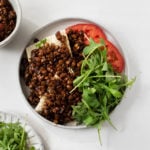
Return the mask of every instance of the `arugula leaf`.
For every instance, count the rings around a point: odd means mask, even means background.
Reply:
[[[110,112],[119,104],[124,94],[127,87],[132,85],[135,81],[135,78],[129,81],[128,80],[126,76],[126,75],[114,72],[112,66],[107,61],[107,48],[106,48],[104,40],[100,40],[100,43],[95,43],[91,38],[89,46],[85,47],[83,51],[84,57],[81,68],[80,75],[74,80],[73,85],[74,83],[74,87],[70,92],[70,93],[74,91],[77,87],[81,93],[82,91],[82,101],[77,104],[76,106],[72,106],[73,110],[72,114],[74,119],[80,124],[84,124],[88,126],[96,127],[98,130],[99,133],[100,131],[102,122],[106,121],[107,120],[112,127],[115,128],[111,121],[110,117],[109,116]],[[100,136],[99,134],[99,138],[101,142]]]
[[[83,51],[83,54],[86,55],[90,55],[92,53],[94,53],[92,52],[101,46],[100,42],[99,44],[95,43],[93,39],[89,39],[90,43],[90,45],[85,47]]]
[[[28,149],[27,146],[27,133],[26,133],[24,128],[21,126],[19,122],[14,123],[10,123],[0,122],[0,150],[26,150]],[[32,146],[33,147],[29,148],[30,150],[34,150],[36,149]]]

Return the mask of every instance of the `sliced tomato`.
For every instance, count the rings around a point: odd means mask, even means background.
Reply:
[[[125,64],[123,56],[122,56],[117,47],[110,42],[111,41],[105,40],[106,46],[108,50],[107,55],[107,60],[112,66],[114,70],[115,71],[119,73],[120,73],[124,70]]]
[[[78,31],[83,31],[86,35],[88,38],[92,38],[94,41],[98,43],[100,40],[100,38],[103,38],[104,40],[108,38],[106,36],[102,29],[98,26],[94,24],[77,24],[72,26],[71,26],[66,29],[67,33],[71,28],[71,30]],[[86,39],[85,43],[87,44],[89,43],[87,39]]]
[[[99,43],[100,42],[100,38],[103,38],[105,41],[107,49],[108,47],[107,59],[108,61],[112,66],[114,70],[115,71],[119,73],[121,73],[124,69],[125,64],[124,59],[117,47],[114,45],[109,41],[108,41],[106,36],[102,29],[98,26],[94,24],[77,24],[72,26],[71,26],[66,29],[67,32],[71,31],[69,30],[79,31],[83,31],[86,35],[88,38],[92,38],[95,42]],[[89,45],[89,42],[86,38],[85,43],[85,44]]]

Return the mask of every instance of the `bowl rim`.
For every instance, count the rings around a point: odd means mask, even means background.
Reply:
[[[21,92],[21,94],[25,102],[29,107],[32,112],[39,118],[44,121],[42,122],[48,124],[46,125],[51,125],[55,127],[58,127],[66,129],[84,129],[89,127],[85,125],[68,126],[66,125],[56,124],[53,122],[47,119],[42,116],[37,112],[34,109],[28,102],[23,90],[21,83],[20,71],[21,65],[21,60],[25,52],[25,48],[29,45],[32,39],[35,38],[35,34],[36,35],[42,31],[44,29],[50,26],[50,25],[58,23],[63,21],[74,20],[78,21],[91,23],[96,25],[100,27],[106,31],[108,35],[109,34],[110,34],[112,39],[113,39],[115,43],[119,49],[124,58],[125,62],[125,72],[128,78],[129,77],[130,77],[128,65],[128,60],[126,56],[126,54],[122,47],[120,46],[120,42],[118,42],[118,41],[112,33],[113,32],[111,32],[105,28],[105,26],[100,23],[95,21],[91,19],[87,19],[79,17],[65,17],[67,18],[62,18],[56,19],[52,21],[41,27],[31,34],[31,36],[28,40],[23,49],[19,59],[18,70],[18,77],[19,85]],[[127,91],[129,90],[127,88],[122,99],[124,99]],[[116,106],[115,110],[117,107],[120,103]],[[110,115],[112,113],[111,111]]]
[[[0,48],[4,46],[10,42],[16,34],[20,26],[21,22],[22,11],[21,6],[19,0],[14,0],[14,1],[16,5],[16,10],[14,7],[14,3],[10,0],[9,1],[16,13],[17,19],[16,20],[16,24],[14,29],[10,34],[9,36],[4,39],[4,40],[0,42]]]

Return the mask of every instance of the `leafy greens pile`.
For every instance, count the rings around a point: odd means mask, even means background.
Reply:
[[[105,45],[105,43],[101,38],[100,43],[95,43],[91,38],[90,40],[90,44],[84,48],[83,52],[84,58],[83,62],[82,63],[80,74],[74,81],[74,90],[73,88],[71,92],[73,92],[77,87],[80,92],[82,92],[82,101],[77,104],[79,105],[73,106],[73,116],[76,121],[80,124],[84,124],[87,126],[92,126],[96,127],[100,130],[101,124],[106,120],[115,128],[111,122],[109,115],[112,110],[118,105],[122,98],[125,92],[127,86],[131,86],[135,79],[128,81],[127,77],[123,74],[121,74],[114,72],[112,67],[107,61],[107,49]]]
[[[0,150],[35,150],[35,148],[33,147],[28,148],[27,145],[27,133],[26,133],[24,128],[21,126],[19,122],[15,123],[10,123],[0,122]]]

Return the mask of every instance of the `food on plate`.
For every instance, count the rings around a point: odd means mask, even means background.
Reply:
[[[107,56],[107,61],[111,64],[113,68],[116,72],[120,73],[124,70],[125,64],[124,59],[120,52],[115,45],[108,40],[103,30],[99,27],[93,24],[75,24],[77,25],[69,26],[66,30],[67,32],[71,30],[81,32],[79,31],[83,31],[85,33],[85,37],[86,37],[84,42],[85,42],[86,45],[90,44],[89,43],[89,38],[91,38],[97,43],[99,43],[101,38],[105,40],[105,44],[107,48],[108,51]]]
[[[68,27],[64,30],[59,31],[55,34],[44,38],[37,42],[30,45],[26,49],[27,58],[23,60],[24,69],[23,74],[26,85],[30,88],[30,94],[28,98],[29,103],[33,106],[36,111],[49,120],[57,124],[66,124],[74,120],[76,120],[78,124],[84,124],[88,126],[97,126],[100,128],[101,123],[106,120],[111,124],[112,124],[109,117],[110,112],[119,104],[125,92],[126,88],[134,83],[134,79],[129,81],[124,73],[125,65],[124,59],[121,53],[112,42],[110,42],[102,28],[93,24],[76,24]]]
[[[124,70],[125,64],[124,59],[120,52],[119,51],[116,46],[113,45],[110,41],[106,40],[105,39],[105,43],[108,51],[107,52],[107,60],[112,66],[114,70],[115,71],[119,73],[120,73]]]
[[[14,29],[16,24],[16,13],[13,8],[11,4],[8,0],[0,0],[0,42],[7,38],[11,33]]]
[[[23,128],[19,122],[13,123],[0,122],[0,149],[3,150],[35,150],[35,148],[33,146],[29,147],[27,143],[27,134],[24,128],[24,126]]]
[[[124,74],[116,73],[112,67],[112,66],[107,60],[107,52],[109,51],[106,45],[104,40],[101,40],[100,43],[96,43],[92,40],[90,40],[90,44],[84,48],[83,53],[85,57],[82,63],[80,74],[73,82],[74,86],[70,93],[71,93],[78,88],[78,89],[82,94],[82,100],[75,106],[73,106],[73,117],[80,123],[84,124],[88,126],[96,126],[99,128],[101,127],[101,123],[106,120],[113,126],[110,119],[109,115],[120,102],[122,98],[124,95],[126,88],[131,85],[134,81],[135,80],[128,81],[126,76]]]
[[[73,87],[73,81],[76,76],[80,75],[80,70],[81,62],[83,58],[82,51],[85,45],[83,41],[84,41],[84,36],[83,32],[77,33],[79,32],[69,32],[67,37],[65,30],[55,33],[57,34],[48,37],[26,48],[28,60],[26,67],[25,74],[25,80],[26,84],[30,89],[30,95],[28,99],[30,103],[34,106],[36,111],[43,115],[46,118],[56,123],[60,124],[64,124],[73,120],[72,115],[72,105],[76,105],[81,99],[81,94],[77,89],[71,94],[69,93]]]
[[[83,31],[84,32],[86,37],[85,39],[85,43],[88,44],[89,42],[89,38],[95,39],[94,40],[95,42],[99,42],[100,38],[106,39],[106,36],[102,29],[98,26],[93,24],[78,24],[71,26],[66,29],[66,32],[69,32],[71,30],[81,32],[79,31]]]

